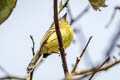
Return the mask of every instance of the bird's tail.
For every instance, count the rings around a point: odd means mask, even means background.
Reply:
[[[33,57],[27,68],[27,73],[31,73],[35,68],[37,64],[37,62],[38,62],[40,58],[42,58],[41,50],[39,49]]]

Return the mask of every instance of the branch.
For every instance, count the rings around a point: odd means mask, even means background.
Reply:
[[[23,80],[27,80],[25,78],[15,77],[17,76],[13,76],[7,75],[9,76],[1,77],[0,80],[12,79]]]
[[[67,7],[69,0],[68,0],[63,4],[62,8],[58,11],[58,15],[65,7]]]
[[[95,70],[91,76],[90,76],[89,80],[92,80],[93,76],[97,73],[102,66],[110,60],[110,57],[108,57],[101,65],[96,68],[98,69],[95,69]]]
[[[7,75],[9,75],[9,73],[1,66],[0,65],[0,70]]]
[[[68,72],[69,74],[68,69],[65,55],[65,51],[63,45],[61,34],[58,21],[58,17],[57,6],[57,0],[54,0],[54,18],[55,26],[56,34],[58,39],[59,45],[60,54],[61,54],[62,63],[64,71],[65,77],[67,77]]]
[[[109,20],[106,26],[106,28],[108,28],[114,19],[116,14],[116,12],[119,8],[120,10],[120,7],[115,7],[115,8],[110,19]]]
[[[71,21],[70,24],[71,25],[78,20],[84,15],[87,13],[90,8],[90,6],[88,4],[83,11],[75,18],[73,18],[72,13],[70,9],[70,7],[68,7],[68,12],[70,16]]]
[[[33,45],[32,49],[33,55],[34,57],[35,53],[34,49],[35,47],[35,43],[32,35],[30,35],[30,37],[32,41]]]
[[[83,80],[83,79],[88,77],[91,73],[87,73],[89,74],[86,74],[76,79],[79,80]]]
[[[116,44],[116,43],[118,40],[120,36],[120,23],[119,23],[117,28],[116,31],[117,29],[116,33],[111,40],[111,41],[107,50],[105,54],[106,54],[105,57],[110,56]]]
[[[90,43],[90,41],[92,38],[92,36],[91,36],[88,41],[85,47],[79,57],[77,57],[76,62],[74,65],[73,70],[72,68],[72,73],[74,73],[77,67],[77,66],[81,59],[87,48],[89,43]]]
[[[98,72],[102,71],[106,71],[107,70],[120,63],[120,60],[116,60],[110,64],[108,64],[100,68]],[[89,73],[94,71],[94,69],[95,71],[98,66],[88,69],[82,70],[78,72],[76,72],[72,75],[81,75]]]
[[[32,35],[30,35],[30,37],[32,41],[33,45],[32,49],[33,57],[35,54],[34,49],[35,47],[34,40]],[[30,76],[25,78],[28,80],[32,80],[34,71],[34,68],[33,71],[30,73],[26,75],[28,75]]]
[[[10,75],[2,66],[0,66],[0,70],[6,74],[6,76],[2,77],[0,77],[0,80],[3,80],[6,79],[4,80],[9,79],[16,79],[21,80],[25,80],[25,78],[22,78]]]

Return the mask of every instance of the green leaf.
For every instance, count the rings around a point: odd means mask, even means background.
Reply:
[[[59,6],[60,11],[63,7],[62,2],[62,1],[63,0],[61,0]]]
[[[10,15],[13,10],[13,8],[14,8],[16,4],[16,0],[0,0],[0,24],[2,24]]]
[[[103,7],[107,7],[107,5],[105,3],[106,0],[89,0],[89,1],[92,6],[94,10],[101,10],[98,8]]]

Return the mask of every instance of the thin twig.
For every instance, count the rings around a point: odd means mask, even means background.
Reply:
[[[86,42],[85,34],[84,33],[82,29],[83,28],[76,28],[78,27],[74,28],[75,31],[77,35],[79,40],[79,44],[83,47],[84,47],[84,45]],[[86,49],[85,54],[83,61],[85,61],[86,66],[91,67],[95,66],[94,65],[92,59],[90,57],[88,49],[87,51]],[[81,48],[80,49],[81,51]]]
[[[33,78],[33,74],[34,70],[33,70],[30,75],[30,80],[34,79]]]
[[[67,10],[70,18],[70,17],[71,21],[74,19],[72,14],[71,9],[69,5]],[[71,22],[70,23],[71,23]],[[71,25],[71,24],[70,24]]]
[[[88,41],[82,52],[78,58],[77,56],[76,63],[74,65],[73,70],[72,68],[72,73],[74,73],[77,67],[77,66],[81,59],[87,48],[89,43],[90,43],[90,41],[92,38],[92,36],[91,36]]]
[[[32,41],[33,45],[32,49],[33,57],[35,54],[35,50],[34,52],[35,45],[34,40],[32,35],[30,35],[30,37]],[[30,80],[34,79],[33,78],[34,69],[30,74]]]
[[[26,80],[32,80],[33,78],[33,73],[37,66],[38,67],[40,64],[41,63],[43,62],[43,56],[42,54],[39,60],[36,64],[32,70],[33,71],[31,71],[27,73]]]
[[[32,34],[31,36],[30,34],[30,37],[32,41],[33,47],[32,46],[33,57],[35,54],[35,50],[34,52],[35,44]]]
[[[67,77],[68,72],[69,74],[68,69],[65,55],[65,51],[63,45],[61,34],[58,21],[58,17],[57,6],[57,0],[54,0],[54,16],[55,28],[58,40],[59,44],[59,48],[61,56],[63,68],[64,70],[65,77]]]
[[[92,73],[88,73],[84,75],[83,74],[80,78],[79,76],[77,79],[74,80],[83,80],[84,78],[88,78],[88,76]]]
[[[117,60],[115,61],[110,64],[108,64],[104,66],[99,69],[99,73],[101,71],[105,71],[116,65],[120,63],[120,60]],[[81,75],[86,74],[92,72],[93,72],[94,69],[95,71],[98,66],[88,69],[82,70],[74,73],[74,75]]]
[[[46,39],[43,41],[43,43],[41,44],[40,48],[37,51],[33,57],[27,68],[27,73],[29,73],[27,75],[29,75],[37,67],[38,63],[40,63],[42,61],[40,60],[40,62],[37,61],[42,58],[43,54],[40,54],[44,45],[46,44],[46,42],[51,34],[50,34],[46,37]],[[38,63],[37,63],[38,62]]]
[[[8,75],[9,76],[1,77],[0,80],[12,79],[21,80],[25,80],[25,78],[22,78],[14,76]]]
[[[106,26],[106,28],[108,28],[114,19],[116,14],[117,10],[120,9],[120,7],[115,7],[115,8],[110,19],[109,20]]]
[[[65,7],[67,7],[69,0],[68,0],[63,4],[62,8],[58,11],[58,15]]]
[[[84,15],[87,13],[90,8],[90,6],[88,4],[83,11],[75,18],[73,18],[72,13],[70,9],[70,7],[68,7],[68,12],[70,16],[71,20],[70,25],[71,25],[78,20]]]
[[[58,16],[62,10],[66,7],[67,7],[69,0],[67,0],[63,5],[61,9],[58,11]],[[53,21],[50,27],[52,27],[54,25],[54,21]]]
[[[83,14],[84,16],[88,11],[90,8],[90,6],[88,4],[83,11],[74,19],[73,18],[70,24],[72,25],[74,22],[78,21],[82,16],[83,18]]]
[[[99,70],[104,64],[110,60],[110,57],[108,57],[101,65],[97,67],[97,68],[90,77],[89,80],[92,80],[93,77]]]
[[[83,76],[77,79],[79,79],[80,80],[88,76],[99,67],[97,66],[89,69],[82,70],[78,72],[73,73],[73,76],[78,75],[83,75]],[[108,64],[100,68],[97,72],[105,71],[111,68],[120,63],[120,59],[118,60],[116,60],[110,64]],[[84,75],[82,74],[86,74]]]
[[[82,80],[82,79],[87,77],[94,71],[99,67],[97,66],[89,69],[82,70],[78,72],[75,72],[73,75],[73,76],[78,75],[83,75],[83,76],[77,79],[81,80]],[[100,68],[97,72],[105,71],[111,68],[120,63],[120,59],[118,60],[116,60],[110,64],[108,64]],[[85,75],[84,76],[84,74],[85,74]]]
[[[2,77],[0,77],[0,80],[3,80],[6,79],[4,80],[9,79],[14,79],[21,80],[25,80],[25,78],[22,78],[15,76],[10,75],[2,66],[0,66],[0,70],[5,73],[6,76]]]
[[[117,33],[115,34],[114,35],[112,39],[111,39],[108,49],[106,50],[105,57],[110,56],[111,55],[113,50],[114,50],[116,43],[118,40],[120,36],[120,23],[119,23],[116,30],[118,31],[114,31]]]
[[[0,65],[0,70],[6,74],[7,75],[8,75],[10,74],[6,71],[8,70],[6,70],[1,66]]]

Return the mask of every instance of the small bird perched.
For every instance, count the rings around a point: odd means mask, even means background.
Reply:
[[[27,68],[27,72],[29,73],[32,72],[35,67],[35,66],[38,61],[41,56],[42,58],[42,54],[44,59],[45,58],[49,55],[53,53],[58,53],[59,51],[59,43],[57,37],[55,28],[55,24],[53,23],[49,29],[43,37],[41,41],[41,45],[39,49],[33,57],[30,63]],[[70,26],[66,20],[66,14],[60,19],[59,20],[59,25],[63,41],[63,44],[64,48],[67,48],[70,44],[73,38],[73,32]]]

